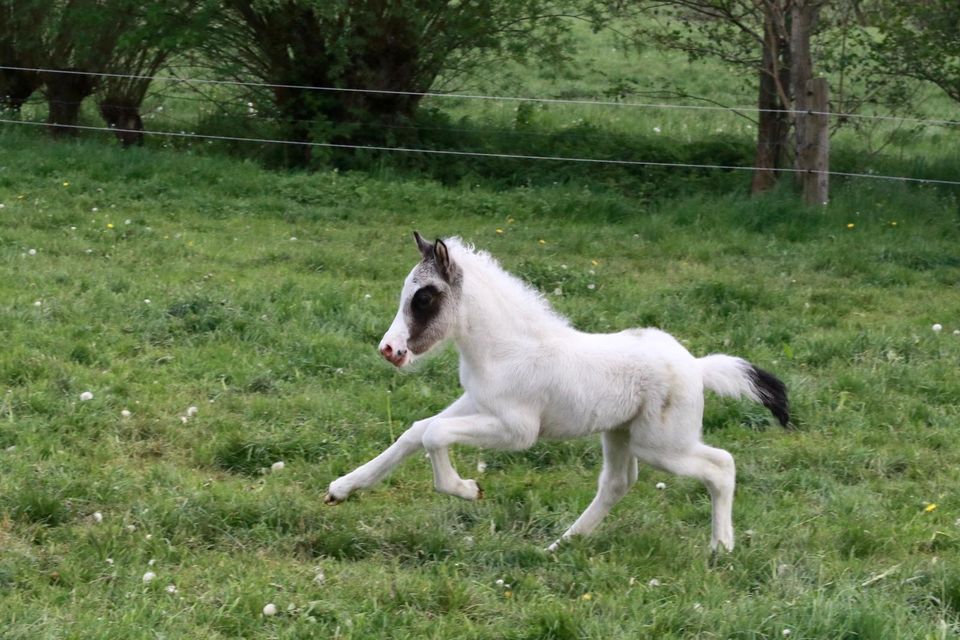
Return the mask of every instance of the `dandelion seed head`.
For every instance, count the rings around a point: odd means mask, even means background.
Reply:
[[[152,571],[148,571],[143,574],[142,579],[143,583],[150,583],[156,578],[156,574]]]
[[[194,406],[190,406],[187,410],[186,415],[189,417],[193,417],[197,415],[198,411],[198,407]]]
[[[37,250],[33,248],[29,248],[27,252],[28,255],[33,256],[37,255]]]
[[[937,333],[941,332],[943,327],[940,323],[934,323],[931,328],[936,333]]]
[[[121,412],[121,416],[125,418],[128,418],[132,416],[131,412],[127,409],[123,409]]]
[[[91,391],[85,391],[80,394],[80,400],[83,401],[88,401],[93,399],[94,395]]]
[[[667,485],[663,482],[657,482],[655,486],[656,490],[665,490]]]
[[[100,523],[103,521],[103,517],[102,513],[98,511],[92,514],[93,519],[96,523]]]
[[[275,461],[271,466],[271,471],[276,472],[282,471],[285,467],[285,463],[282,461]]]
[[[178,591],[176,586],[172,584],[170,584],[165,587],[165,591],[169,594],[173,595],[177,593]]]
[[[267,617],[271,617],[277,615],[278,609],[276,605],[272,603],[268,603],[268,604],[264,606],[262,611],[263,615]]]

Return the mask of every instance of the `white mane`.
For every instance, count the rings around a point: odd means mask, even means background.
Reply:
[[[501,306],[510,309],[511,316],[518,319],[522,318],[535,325],[540,325],[570,327],[570,321],[556,311],[540,291],[504,269],[496,259],[486,251],[478,250],[458,237],[452,237],[444,240],[450,252],[452,260],[463,269],[465,276],[465,294],[497,299]]]

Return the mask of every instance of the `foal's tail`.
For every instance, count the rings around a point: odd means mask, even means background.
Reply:
[[[785,384],[774,375],[753,365],[741,358],[720,354],[712,354],[699,359],[704,386],[720,395],[738,398],[745,397],[762,404],[770,410],[783,427],[787,427],[789,422],[789,403]]]

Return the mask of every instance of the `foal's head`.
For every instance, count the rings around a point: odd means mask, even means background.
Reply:
[[[395,366],[402,367],[426,352],[449,336],[455,322],[462,289],[462,272],[459,266],[452,261],[447,245],[438,238],[435,243],[426,242],[418,233],[414,232],[416,243],[421,255],[421,260],[406,277],[400,296],[400,305],[396,316],[380,343],[379,348],[382,355]]]

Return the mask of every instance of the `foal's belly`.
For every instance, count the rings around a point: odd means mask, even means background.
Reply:
[[[587,435],[620,427],[634,418],[639,410],[638,397],[623,388],[606,390],[589,399],[579,395],[549,398],[549,402],[543,407],[541,415],[540,437],[550,439],[568,439]]]

